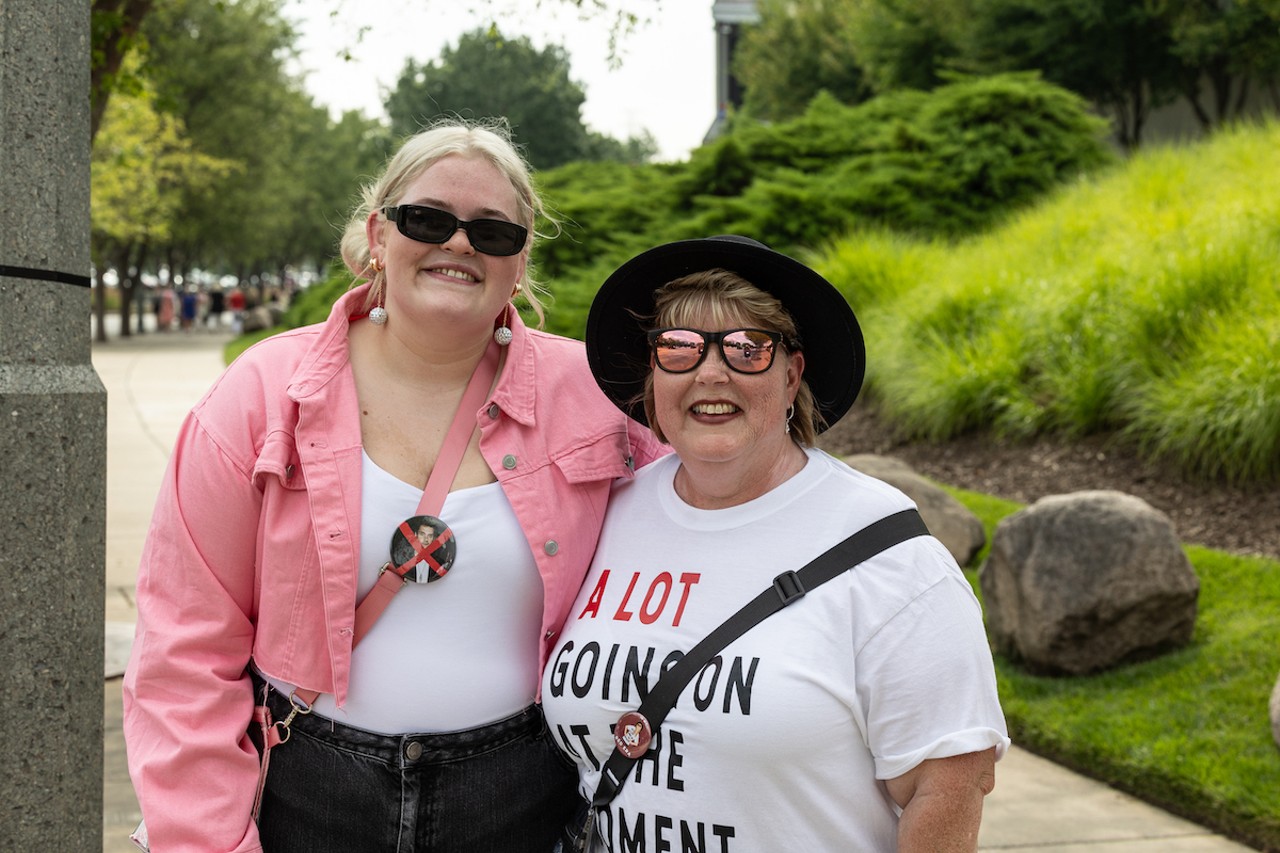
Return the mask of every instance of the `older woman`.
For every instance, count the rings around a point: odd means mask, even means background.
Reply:
[[[242,355],[191,413],[180,433],[156,508],[138,579],[138,631],[125,681],[125,730],[132,777],[152,843],[159,851],[546,851],[575,803],[572,775],[549,741],[537,699],[542,666],[591,560],[611,483],[664,451],[645,430],[625,419],[593,386],[580,343],[527,329],[512,304],[519,293],[538,307],[527,268],[538,201],[526,166],[506,137],[496,130],[450,123],[411,137],[370,186],[345,235],[342,254],[362,283],[337,301],[327,322],[272,337]],[[247,732],[258,718],[269,750],[264,760]]]
[[[811,447],[816,435],[850,408],[863,378],[864,354],[858,323],[844,298],[816,272],[749,239],[720,237],[662,245],[631,260],[605,281],[592,306],[587,329],[588,359],[605,394],[677,451],[615,488],[594,562],[544,676],[545,713],[562,748],[579,766],[580,792],[590,800],[614,749],[639,752],[612,801],[598,799],[595,848],[653,853],[660,850],[777,851],[975,850],[984,796],[994,785],[994,763],[1009,745],[978,602],[954,561],[938,540],[922,535],[897,544],[827,582],[733,640],[697,672],[654,732],[633,713],[665,672],[783,571],[798,568],[859,529],[913,506],[906,496]]]

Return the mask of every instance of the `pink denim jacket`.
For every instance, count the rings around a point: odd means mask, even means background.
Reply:
[[[253,851],[261,849],[250,815],[258,772],[258,757],[246,735],[253,699],[246,668],[251,658],[274,677],[345,700],[350,670],[361,512],[361,440],[356,391],[348,360],[347,331],[351,318],[360,315],[366,287],[344,294],[326,322],[268,338],[239,357],[191,412],[180,430],[160,492],[138,574],[138,626],[124,684],[125,730],[131,775],[155,851]],[[543,581],[542,658],[544,662],[592,559],[612,482],[668,451],[649,432],[623,416],[599,391],[589,372],[581,343],[528,329],[516,317],[500,384],[476,416],[481,430],[480,449],[501,483],[525,533]]]

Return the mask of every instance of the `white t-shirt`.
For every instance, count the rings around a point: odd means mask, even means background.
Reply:
[[[347,703],[339,710],[331,693],[317,699],[315,713],[348,725],[385,734],[457,731],[491,723],[516,713],[535,701],[543,598],[542,585],[527,539],[500,484],[496,483],[454,491],[447,494],[439,516],[454,532],[457,551],[449,573],[431,583],[409,583],[401,589],[353,653]],[[390,559],[390,541],[399,524],[416,513],[423,491],[392,476],[363,455],[361,554],[356,600],[361,600],[376,583],[381,566]],[[293,686],[267,678],[287,694]]]
[[[813,591],[731,643],[690,682],[621,791],[598,822],[611,851],[698,851],[775,853],[782,850],[893,851],[896,847],[897,811],[880,780],[898,777],[924,760],[996,748],[1001,755],[1009,744],[977,598],[947,550],[932,537],[920,537],[898,545]],[[672,482],[680,461],[674,456],[655,462],[615,489],[593,565],[544,674],[543,703],[554,738],[579,767],[581,793],[590,799],[613,745],[612,727],[622,713],[635,709],[661,672],[786,570],[794,570],[873,521],[914,505],[903,493],[813,449],[804,470],[771,492],[743,505],[721,510],[695,510],[676,496]]]

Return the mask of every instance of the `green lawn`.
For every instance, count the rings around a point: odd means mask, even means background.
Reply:
[[[1201,583],[1197,623],[1191,645],[1156,659],[1087,677],[1044,677],[1029,675],[999,656],[996,665],[1002,703],[1014,743],[1242,841],[1264,849],[1280,849],[1280,752],[1270,730],[1268,701],[1280,669],[1280,561],[1230,555],[1195,546],[1185,548]],[[952,493],[982,519],[991,537],[997,522],[1020,506],[976,493],[952,489]],[[965,572],[978,592],[978,568]]]

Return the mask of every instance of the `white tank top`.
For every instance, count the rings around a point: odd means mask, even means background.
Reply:
[[[449,492],[439,515],[452,529],[457,543],[456,558],[448,574],[431,583],[406,583],[353,653],[348,700],[339,710],[332,695],[324,694],[316,701],[315,712],[341,723],[384,734],[458,731],[498,721],[528,706],[535,700],[543,598],[542,585],[528,542],[499,483]],[[393,477],[363,453],[361,552],[357,602],[375,585],[380,567],[389,560],[391,536],[401,522],[415,514],[423,491]],[[293,686],[267,678],[287,693]]]

